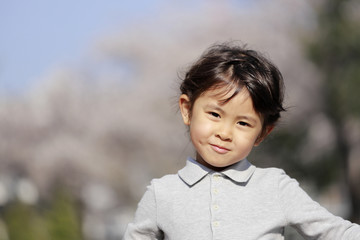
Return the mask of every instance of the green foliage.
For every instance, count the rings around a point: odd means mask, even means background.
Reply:
[[[346,116],[360,117],[360,104],[357,97],[360,89],[360,23],[348,16],[344,6],[351,1],[335,0],[328,0],[318,15],[319,26],[318,33],[308,46],[310,59],[319,67],[325,77],[324,90],[329,115],[336,119]]]
[[[7,227],[8,234],[10,240],[45,240],[49,239],[46,232],[45,223],[41,217],[36,209],[20,202],[16,202],[12,203],[5,209],[3,218]]]
[[[354,1],[346,0],[327,0],[323,5],[318,14],[318,20],[319,24],[317,32],[308,47],[310,59],[316,64],[323,74],[324,80],[322,87],[323,94],[324,112],[332,123],[336,128],[336,138],[335,149],[331,152],[327,153],[315,168],[323,168],[323,171],[329,172],[328,175],[337,177],[342,176],[344,179],[348,172],[349,164],[348,162],[352,146],[348,142],[347,134],[344,130],[348,119],[360,121],[360,103],[358,95],[360,90],[360,22],[353,15],[349,14],[349,9]],[[360,221],[360,191],[357,187],[356,181],[359,181],[356,178],[344,180],[350,182],[349,187],[351,206],[351,215],[349,218],[353,221]],[[317,180],[324,182],[330,179],[322,174],[318,174]]]
[[[59,189],[54,194],[50,209],[47,213],[45,218],[50,235],[52,240],[61,240],[65,239],[70,240],[78,240],[82,239],[81,234],[81,227],[76,205],[70,194],[64,189]]]
[[[13,202],[5,207],[2,212],[2,216],[9,236],[9,240],[79,240],[83,239],[81,232],[81,224],[79,216],[79,209],[74,200],[71,194],[62,188],[58,188],[54,193],[51,200],[42,210],[35,206],[30,206],[18,201]]]

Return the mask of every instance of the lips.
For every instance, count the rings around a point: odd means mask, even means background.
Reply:
[[[230,151],[230,150],[224,147],[223,147],[216,145],[210,144],[212,149],[216,152],[220,154],[224,154]]]

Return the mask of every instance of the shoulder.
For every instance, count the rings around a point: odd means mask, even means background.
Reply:
[[[283,169],[277,168],[261,168],[257,167],[253,175],[253,177],[255,180],[268,181],[280,181],[278,180],[285,177],[289,177],[288,176]]]
[[[178,174],[167,174],[169,175],[165,175],[159,178],[155,178],[151,180],[151,184],[156,185],[166,185],[173,184],[179,181],[179,179]]]
[[[297,205],[294,203],[306,202],[311,200],[307,193],[302,189],[298,181],[287,174],[283,169],[275,168],[258,168],[254,175],[255,179],[259,182],[263,189],[266,189],[266,191],[272,191],[272,193],[277,195],[279,201],[282,202],[288,202],[286,203],[293,202],[290,204],[286,204],[284,205],[292,206]]]
[[[165,175],[159,178],[152,179],[149,187],[154,189],[152,190],[156,192],[157,193],[172,191],[170,190],[173,189],[177,188],[181,185],[183,185],[183,183],[179,177],[178,174],[167,174],[169,175]]]
[[[256,167],[256,169],[255,174],[262,175],[260,176],[267,177],[277,177],[286,174],[284,170],[283,169],[271,167],[272,168],[262,168]]]
[[[256,168],[251,181],[259,185],[264,185],[264,187],[268,187],[280,189],[290,184],[294,187],[298,186],[299,185],[297,181],[289,176],[283,169],[277,168]]]

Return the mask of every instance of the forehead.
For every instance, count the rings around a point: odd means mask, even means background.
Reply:
[[[250,94],[246,88],[242,87],[243,88],[229,87],[217,87],[219,88],[210,89],[206,91],[203,95],[204,96],[212,99],[216,101],[221,105],[225,105],[227,103],[231,101],[235,98],[240,98],[245,101],[247,100],[251,102],[252,105],[253,103],[252,99],[250,95]]]

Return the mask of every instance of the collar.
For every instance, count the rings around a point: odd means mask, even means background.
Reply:
[[[183,169],[179,170],[178,174],[183,181],[190,186],[194,185],[206,176],[206,175],[214,173],[214,171],[202,165],[192,158],[189,157],[187,160],[186,165]],[[226,176],[232,180],[239,183],[243,183],[247,182],[255,171],[256,167],[247,161],[247,159],[243,159],[237,163],[230,166],[219,173]]]

